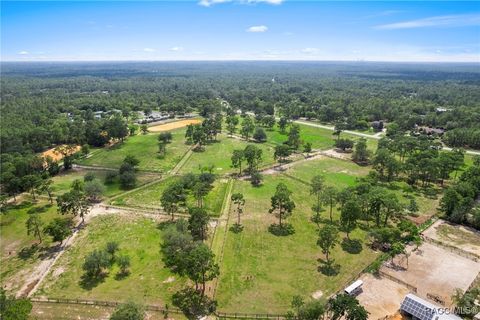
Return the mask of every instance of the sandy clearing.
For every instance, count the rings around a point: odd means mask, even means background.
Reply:
[[[480,256],[480,232],[460,225],[456,225],[440,219],[422,233],[427,237],[439,241],[449,246],[457,247],[458,249]]]
[[[189,119],[187,120],[182,120],[153,126],[147,129],[151,132],[160,132],[167,131],[187,126],[191,124],[197,124],[201,122],[201,120],[199,119]]]
[[[408,266],[404,255],[395,256],[395,265],[403,267],[394,269],[388,266],[388,261],[381,269],[381,271],[393,277],[411,285],[418,289],[417,295],[425,299],[430,299],[428,295],[433,295],[439,298],[448,306],[452,304],[451,297],[454,293],[457,287],[465,291],[474,280],[480,271],[480,264],[467,258],[458,255],[438,246],[425,242],[416,251],[412,251],[413,247],[409,247],[407,250],[410,254],[408,260]]]
[[[378,277],[368,273],[361,276],[361,279],[364,283],[362,287],[363,290],[357,297],[361,305],[364,306],[367,311],[370,312],[369,319],[382,319],[386,316],[394,315],[398,310],[406,294],[410,292],[406,287],[398,283],[383,277]]]
[[[54,161],[58,161],[62,159],[63,157],[63,155],[55,150],[57,147],[46,150],[42,153],[42,157],[45,158],[49,157],[53,159]],[[78,145],[74,147],[74,151],[71,152],[71,155],[72,154],[79,151],[82,148]],[[62,145],[64,146],[58,146],[60,147],[64,147],[67,145]]]

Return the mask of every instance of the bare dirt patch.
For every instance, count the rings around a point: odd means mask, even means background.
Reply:
[[[475,255],[480,256],[480,232],[460,225],[455,225],[443,220],[439,220],[422,233],[426,236],[440,242],[444,243],[449,246],[453,246]]]
[[[439,301],[432,301],[431,296],[438,297],[447,306],[452,305],[451,297],[454,293],[456,288],[461,288],[464,292],[474,280],[480,271],[480,264],[477,262],[451,252],[441,247],[428,243],[423,243],[416,252],[411,250],[414,248],[409,248],[410,255],[408,261],[408,266],[404,255],[397,256],[394,260],[395,269],[386,265],[381,268],[381,271],[418,289],[417,295],[433,302],[439,303]]]
[[[323,296],[323,292],[321,290],[317,290],[319,291],[316,291],[311,295],[313,299],[317,299],[316,300],[321,298]]]
[[[62,159],[63,159],[63,155],[55,150],[57,148],[52,148],[47,150],[42,153],[42,157],[45,158],[49,157],[53,159],[51,160],[58,161]],[[79,151],[82,148],[79,146],[75,146],[71,153],[72,154]]]
[[[326,150],[322,151],[322,155],[323,153],[326,157],[327,156],[343,160],[351,160],[352,154],[353,153],[342,152],[336,149],[328,149],[330,150]]]
[[[364,306],[369,313],[370,311],[369,319],[384,319],[385,316],[390,316],[396,314],[399,309],[400,305],[404,298],[410,291],[410,290],[403,285],[383,277],[378,277],[371,274],[364,274],[360,279],[364,282],[363,287],[363,292],[358,295],[357,298],[359,300],[360,304]]]
[[[167,123],[153,126],[147,129],[151,132],[158,132],[169,131],[174,129],[181,128],[187,126],[191,124],[197,124],[201,122],[201,120],[197,119],[186,119],[188,120],[184,120]]]

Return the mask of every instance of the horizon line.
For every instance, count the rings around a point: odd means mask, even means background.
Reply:
[[[230,59],[182,59],[174,60],[170,59],[160,60],[137,60],[133,59],[117,60],[59,60],[0,60],[0,63],[84,63],[89,62],[93,63],[106,62],[148,62],[221,62],[345,62],[368,63],[444,63],[467,64],[480,64],[480,57],[478,61],[458,61],[438,60],[434,61],[416,60],[370,60],[366,59],[348,60],[331,60],[327,59],[321,60],[322,59],[316,60],[308,59],[304,60],[300,59]]]

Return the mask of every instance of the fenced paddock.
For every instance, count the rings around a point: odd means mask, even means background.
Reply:
[[[425,242],[415,251],[411,251],[408,260],[402,255],[397,256],[394,260],[395,265],[399,268],[391,268],[384,265],[380,271],[384,274],[396,279],[399,283],[403,283],[417,288],[417,294],[423,298],[428,298],[427,295],[439,297],[448,307],[451,303],[451,297],[454,293],[457,287],[465,291],[474,280],[480,271],[480,264],[477,262],[446,249],[444,247]]]

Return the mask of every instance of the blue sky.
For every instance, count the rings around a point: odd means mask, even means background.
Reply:
[[[270,0],[199,0],[195,1],[153,1],[145,2],[114,1],[51,1],[1,1],[1,57],[2,61],[17,60],[21,61],[114,60],[356,60],[379,61],[447,61],[480,62],[480,2],[419,1],[409,2],[402,1],[374,2]]]

